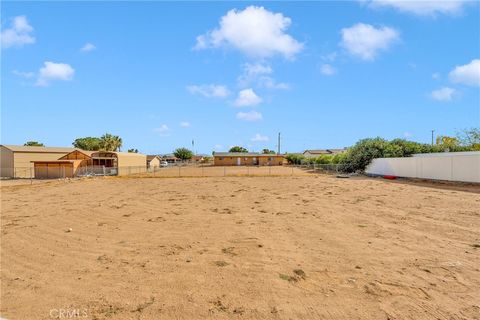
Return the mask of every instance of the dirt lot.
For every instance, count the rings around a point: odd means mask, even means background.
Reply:
[[[311,175],[307,176],[261,177],[159,178],[106,178],[2,187],[1,236],[1,316],[8,319],[52,319],[75,315],[81,319],[398,319],[480,319],[480,191],[478,187],[456,187],[361,178],[339,179],[332,176]]]

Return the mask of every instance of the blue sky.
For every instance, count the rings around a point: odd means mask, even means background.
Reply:
[[[478,2],[458,1],[401,2],[393,0],[382,2],[368,0],[345,2],[77,2],[3,2],[1,15],[2,35],[1,143],[22,144],[28,140],[38,140],[49,146],[69,146],[76,137],[99,136],[106,132],[122,136],[125,149],[136,148],[145,153],[167,153],[180,146],[190,147],[194,138],[196,152],[222,151],[233,145],[242,145],[253,151],[276,147],[278,131],[282,133],[282,151],[295,152],[310,148],[337,148],[349,146],[362,138],[379,136],[389,139],[399,137],[429,143],[432,128],[437,134],[454,135],[458,129],[480,126],[480,6]]]

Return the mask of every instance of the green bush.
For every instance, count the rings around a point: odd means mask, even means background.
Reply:
[[[373,159],[378,158],[401,157],[408,157],[418,153],[430,153],[451,151],[449,152],[470,151],[474,149],[470,146],[463,146],[450,143],[446,144],[441,143],[434,145],[424,144],[403,139],[396,139],[389,141],[378,137],[374,138],[363,139],[359,141],[352,147],[348,149],[346,153],[339,156],[337,163],[342,164],[342,170],[348,172],[364,171]]]

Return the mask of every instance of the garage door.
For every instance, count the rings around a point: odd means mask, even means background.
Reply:
[[[44,179],[55,179],[62,178],[73,177],[73,164],[69,163],[34,163],[35,178]]]

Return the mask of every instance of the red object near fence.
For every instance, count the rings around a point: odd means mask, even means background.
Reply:
[[[394,180],[398,177],[391,175],[384,175],[383,178],[385,179]]]

